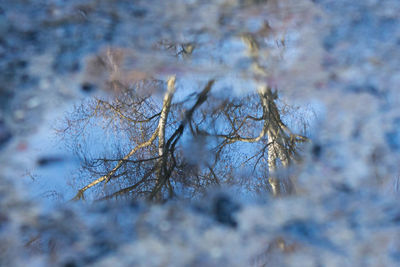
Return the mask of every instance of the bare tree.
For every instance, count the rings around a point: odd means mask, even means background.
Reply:
[[[299,158],[297,150],[299,144],[308,140],[305,136],[294,133],[283,123],[278,105],[278,92],[266,85],[260,87],[257,93],[251,93],[246,96],[222,97],[211,93],[215,80],[209,80],[201,91],[190,95],[187,101],[173,102],[176,91],[176,76],[171,75],[166,83],[150,78],[134,82],[126,82],[116,79],[107,82],[115,94],[113,100],[95,99],[90,103],[77,109],[76,118],[68,121],[68,129],[76,128],[89,120],[103,118],[108,126],[113,125],[117,131],[126,131],[129,139],[127,143],[131,148],[127,151],[115,154],[116,158],[86,158],[85,167],[92,176],[99,175],[80,189],[74,198],[76,200],[83,198],[87,190],[101,183],[107,184],[112,180],[121,181],[119,188],[102,198],[107,198],[130,194],[134,197],[142,197],[159,202],[175,196],[177,192],[190,195],[211,185],[218,186],[222,184],[245,184],[250,187],[259,176],[259,183],[253,187],[262,187],[271,191],[274,196],[293,193],[294,189],[290,177],[278,177],[277,172],[279,166],[286,168]],[[265,71],[259,62],[257,41],[252,35],[244,35],[243,39],[249,48],[249,54],[255,69]],[[176,56],[188,56],[193,52],[194,44],[185,44],[177,45],[164,42],[159,45],[174,52]],[[118,62],[111,51],[102,61],[109,71],[114,73],[118,71]],[[245,180],[233,178],[244,165],[251,165],[254,178]],[[250,155],[236,158],[243,144],[254,144],[256,148]],[[191,159],[190,153],[199,154],[204,149],[208,160]],[[190,140],[197,145],[191,147],[192,151],[188,152],[187,142],[181,139]],[[158,91],[164,91],[162,101],[157,100]]]

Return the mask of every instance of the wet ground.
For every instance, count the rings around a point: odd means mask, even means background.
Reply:
[[[155,9],[153,1],[133,5],[126,1],[52,1],[48,3],[33,1],[0,1],[0,238],[7,241],[0,244],[0,265],[11,266],[38,265],[82,266],[86,265],[149,266],[262,266],[267,263],[278,266],[295,266],[301,262],[305,266],[397,266],[400,258],[398,241],[399,227],[398,191],[400,135],[400,117],[399,20],[400,4],[392,0],[354,2],[322,0],[306,2],[301,5],[294,1],[270,1],[266,9],[261,1],[238,1],[238,6],[221,0],[209,5],[196,1],[178,1],[170,5],[161,3]],[[178,201],[160,205],[150,205],[130,200],[117,202],[67,202],[75,195],[77,186],[71,180],[81,160],[67,148],[57,131],[64,123],[65,114],[83,99],[107,94],[104,84],[108,79],[94,55],[104,55],[107,46],[122,48],[128,58],[117,78],[145,79],[151,73],[162,79],[174,72],[185,87],[192,79],[196,86],[208,80],[210,73],[221,79],[216,96],[241,92],[239,88],[265,81],[277,88],[289,104],[306,105],[318,113],[309,130],[310,145],[306,147],[301,165],[293,171],[296,175],[297,193],[289,197],[273,198],[269,195],[256,200],[238,195],[238,191],[211,192],[205,199],[184,203]],[[182,63],[171,65],[171,57],[149,45],[160,39],[172,39],[184,44],[183,49],[196,40],[200,45],[189,60],[182,56]],[[261,42],[258,56],[248,54],[242,40]],[[263,42],[267,36],[272,36],[273,41]],[[268,17],[268,27],[263,22]],[[258,6],[247,5],[256,2]]]

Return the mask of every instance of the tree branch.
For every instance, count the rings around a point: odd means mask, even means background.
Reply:
[[[158,133],[158,126],[157,128],[153,134],[150,138],[150,139],[145,142],[138,145],[129,152],[123,159],[119,160],[115,167],[108,173],[105,175],[93,181],[84,187],[80,189],[76,195],[73,199],[74,200],[79,200],[84,198],[84,192],[88,189],[104,181],[108,182],[110,179],[116,172],[126,161],[127,160],[140,149],[148,146],[152,144],[157,137]]]

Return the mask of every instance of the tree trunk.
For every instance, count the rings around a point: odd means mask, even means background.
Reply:
[[[165,131],[172,100],[175,92],[175,81],[176,79],[174,75],[168,79],[167,84],[167,91],[164,97],[162,109],[158,126],[158,153],[159,159],[157,165],[158,165],[157,170],[157,180],[156,185],[157,191],[154,197],[154,201],[161,201],[162,199],[161,189],[165,173],[162,171],[167,163],[167,159],[168,155],[166,150],[165,137]]]
[[[277,167],[278,161],[281,163],[283,168],[287,168],[290,163],[290,145],[288,141],[290,138],[285,131],[286,127],[281,120],[280,114],[276,104],[277,94],[271,90],[271,88],[265,86],[260,88],[259,92],[261,99],[263,108],[264,118],[266,121],[268,140],[268,182],[271,188],[272,193],[275,197],[284,193],[292,193],[293,186],[289,177],[283,177],[279,178],[277,175]]]

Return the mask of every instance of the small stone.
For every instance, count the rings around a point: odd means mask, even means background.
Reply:
[[[0,148],[5,144],[12,138],[12,134],[11,133],[3,121],[0,121]]]
[[[40,166],[45,166],[56,163],[64,161],[63,160],[63,158],[58,156],[42,156],[44,157],[40,157],[37,161],[37,164]]]
[[[17,110],[14,112],[14,116],[16,120],[23,120],[25,118],[25,114],[23,110]]]
[[[38,99],[40,98],[34,97],[30,99],[29,99],[27,103],[27,107],[31,109],[38,107],[40,104],[40,100]]]
[[[81,90],[87,93],[89,93],[93,91],[94,91],[95,87],[93,84],[86,82],[81,85]]]

